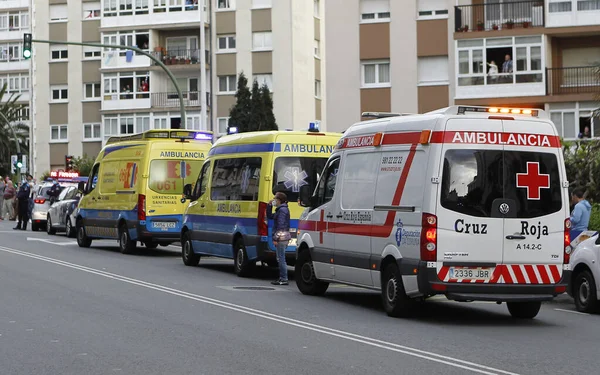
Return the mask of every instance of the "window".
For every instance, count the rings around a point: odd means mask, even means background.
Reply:
[[[66,85],[55,85],[51,86],[51,101],[54,102],[64,102],[68,101],[68,89]]]
[[[19,119],[25,121],[29,120],[30,118],[30,111],[29,107],[23,107],[20,112],[19,115]]]
[[[314,57],[319,58],[320,58],[320,41],[318,40],[314,40]]]
[[[88,100],[93,99],[100,99],[101,97],[101,84],[99,83],[88,83],[84,85],[84,99]]]
[[[418,0],[418,18],[424,19],[439,18],[448,18],[448,6],[446,0]]]
[[[253,79],[257,81],[260,87],[264,86],[262,85],[267,85],[267,86],[272,93],[273,89],[273,81],[272,74],[260,74],[258,75],[254,75]]]
[[[98,2],[93,2],[83,3],[82,6],[82,10],[83,12],[82,17],[84,20],[97,19],[101,17],[101,5],[100,1],[96,1]],[[104,1],[108,2],[111,0],[106,0]]]
[[[565,12],[571,12],[572,10],[572,5],[571,1],[561,1],[557,2],[552,0],[549,2],[549,6],[548,10],[550,13]]]
[[[207,161],[202,167],[200,174],[192,195],[194,200],[196,200],[202,196],[206,192],[208,185],[209,180],[208,175],[210,171],[210,161]]]
[[[23,60],[21,52],[21,43],[8,43],[0,46],[0,61],[6,62],[7,61],[18,61]]]
[[[51,59],[52,61],[61,60],[67,60],[68,58],[68,50],[67,46],[63,45],[52,45],[50,49],[51,51]]]
[[[320,179],[317,191],[318,199],[318,206],[322,205],[330,201],[333,197],[335,190],[340,160],[339,157],[330,161],[324,172],[324,174]]]
[[[262,159],[258,157],[250,157],[248,158],[241,158],[221,159],[216,161],[212,175],[211,188],[211,200],[216,201],[228,200],[239,201],[258,201],[259,185]]]
[[[268,50],[272,49],[272,33],[270,32],[255,32],[257,33],[253,33],[253,49],[256,50]]]
[[[137,114],[135,120],[136,121],[135,126],[135,133],[141,133],[145,131],[150,130],[150,118],[149,114]]]
[[[64,141],[68,140],[68,136],[67,125],[52,125],[50,126],[51,130],[51,141]]]
[[[234,35],[229,35],[227,36],[219,36],[218,39],[218,51],[221,52],[235,52],[236,46],[236,36]]]
[[[58,5],[50,5],[50,11],[49,9],[50,17],[50,21],[67,21],[68,17],[68,8],[66,4],[62,4]]]
[[[84,124],[84,132],[83,137],[84,141],[96,141],[101,140],[101,125],[100,123],[96,123],[94,124]]]
[[[320,0],[314,0],[314,17],[319,18],[320,16]]]
[[[24,30],[29,28],[29,15],[28,11],[15,11],[13,12],[0,14],[0,30],[5,30],[13,31]]]
[[[321,81],[319,80],[315,80],[315,97],[320,99],[321,97]]]
[[[120,134],[122,135],[133,134],[135,133],[134,128],[134,117],[128,117],[122,116],[119,123],[120,125]]]
[[[118,136],[119,134],[119,120],[118,116],[105,116],[104,119],[104,136],[105,140],[109,138],[111,136]]]
[[[390,22],[390,7],[389,0],[360,0],[360,4],[361,22]]]
[[[577,5],[577,10],[580,11],[589,11],[600,10],[600,0],[578,0]]]
[[[272,0],[252,0],[252,8],[271,8],[272,6]]]
[[[141,71],[143,72],[129,72],[111,73],[104,74],[104,86],[103,90],[104,96],[104,100],[120,100],[143,99],[149,98],[150,83],[149,76],[149,72]]]
[[[379,153],[367,152],[357,153],[347,153],[345,158],[343,171],[340,177],[341,186],[353,187],[350,189],[341,189],[341,194],[340,201],[342,209],[346,210],[351,209],[368,210],[372,210],[376,204],[375,202],[377,179],[377,174],[372,172],[381,168],[382,171],[394,168],[400,169],[398,160],[404,160],[402,156],[391,156],[392,155],[401,155],[397,151],[393,153],[389,151],[382,154],[390,156],[386,157]],[[395,166],[389,164],[385,166],[381,164],[387,164],[387,160],[395,160],[398,164]],[[389,177],[379,174],[384,179]],[[388,172],[390,176],[395,172]]]
[[[236,89],[236,77],[235,75],[231,75],[229,76],[220,76],[218,77],[219,81],[219,93],[222,94],[230,94],[235,93]]]
[[[134,30],[130,31],[122,31],[114,33],[103,33],[103,44],[118,44],[128,46],[134,46],[139,48],[143,50],[149,50],[149,30]],[[123,50],[119,50],[119,56],[126,56],[127,51]]]
[[[234,10],[235,8],[235,0],[217,0],[217,9],[222,10]]]
[[[155,118],[154,121],[154,129],[168,129],[168,119],[166,118]]]
[[[227,134],[228,124],[229,118],[227,117],[223,118],[218,118],[217,120],[218,128],[217,133],[221,135],[223,134]]]
[[[433,57],[418,57],[418,81],[420,86],[435,85],[445,85],[449,83],[448,60],[448,56],[435,56]]]
[[[530,218],[548,215],[559,211],[562,207],[562,190],[559,178],[550,178],[550,189],[540,189],[541,196],[539,200],[527,199],[527,190],[518,188],[516,179],[518,173],[527,173],[527,162],[539,163],[540,173],[558,177],[559,171],[556,155],[551,153],[515,151],[462,149],[447,150],[444,159],[440,203],[445,208],[466,215],[477,217],[492,217],[493,200],[500,198],[515,200],[516,218]]]
[[[86,187],[86,193],[89,193],[94,190],[97,184],[100,164],[95,164],[92,170],[91,176],[88,181]]]
[[[362,65],[362,87],[389,87],[391,83],[390,72],[390,65],[389,61],[372,61],[368,62],[364,62]]]
[[[278,157],[275,161],[273,176],[273,183],[272,190],[284,192],[290,202],[296,202],[298,199],[301,186],[309,186],[313,190],[319,179],[321,173],[327,161],[327,158],[307,157]]]
[[[8,93],[20,93],[29,92],[29,75],[25,73],[20,74],[10,74],[0,75],[0,87],[2,87],[6,84],[8,87]]]
[[[97,47],[95,47],[83,46],[83,58],[86,59],[97,59],[101,58],[101,54],[102,54],[101,48]]]

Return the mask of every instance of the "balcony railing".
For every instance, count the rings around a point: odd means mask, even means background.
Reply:
[[[476,31],[503,30],[517,28],[543,27],[545,23],[544,8],[544,1],[538,0],[532,1],[502,2],[469,5],[455,6],[455,31],[459,32]]]
[[[164,92],[160,93],[151,93],[151,103],[152,107],[163,108],[178,108],[180,104],[177,92]],[[183,91],[182,94],[185,106],[201,106],[200,94],[201,95],[200,91]],[[207,92],[207,106],[210,106],[209,98],[211,97]]]
[[[166,65],[187,65],[200,64],[200,56],[201,50],[197,49],[188,50],[186,49],[162,49],[164,50],[156,51],[152,52],[153,55],[158,58]],[[208,64],[210,58],[209,51],[205,51],[205,57]],[[153,62],[153,66],[157,64]]]
[[[600,66],[589,66],[585,67],[548,68],[546,68],[547,77],[546,82],[546,87],[547,95],[562,95],[577,94],[596,93],[600,94]]]

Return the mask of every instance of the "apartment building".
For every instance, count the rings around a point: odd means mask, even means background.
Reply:
[[[588,127],[592,136],[600,136],[600,120],[592,117],[592,110],[600,106],[593,96],[600,91],[600,83],[594,73],[600,64],[600,0],[458,0],[415,0],[407,1],[377,0],[327,0],[325,10],[327,21],[325,36],[328,44],[326,70],[329,90],[326,99],[328,106],[328,129],[341,131],[360,119],[362,111],[383,111],[420,113],[454,104],[534,107],[547,110],[563,136],[568,139],[575,138]],[[510,60],[510,69],[503,69],[506,58]]]
[[[244,72],[251,84],[255,78],[260,84],[265,83],[271,88],[274,104],[274,113],[280,129],[306,129],[309,123],[319,119],[325,125],[326,106],[323,100],[326,90],[323,68],[325,61],[324,52],[325,42],[321,31],[325,24],[323,17],[323,0],[217,0],[216,8],[213,14],[215,53],[213,75],[216,93],[214,113],[219,134],[227,129],[229,110],[235,102],[236,77],[240,72]]]
[[[7,100],[11,94],[19,94],[20,98],[17,102],[28,106],[22,111],[19,123],[30,125],[29,105],[30,99],[30,61],[23,59],[22,55],[23,33],[30,33],[30,25],[29,0],[0,0],[0,87],[7,85],[7,92],[3,99]]]

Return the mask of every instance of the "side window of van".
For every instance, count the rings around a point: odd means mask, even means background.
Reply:
[[[198,180],[196,184],[194,193],[193,194],[194,199],[198,199],[200,197],[206,192],[208,185],[208,173],[210,169],[210,162],[206,162],[203,166],[200,173]]]
[[[87,192],[88,193],[92,192],[96,187],[98,181],[98,177],[100,164],[96,164],[93,168],[92,172],[88,181]]]
[[[340,158],[335,158],[337,159],[332,160],[326,168],[319,185],[318,196],[318,201],[319,205],[325,204],[330,201],[333,197],[335,190],[340,160]]]

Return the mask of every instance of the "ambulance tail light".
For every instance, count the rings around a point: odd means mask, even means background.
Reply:
[[[570,218],[567,218],[564,222],[564,255],[563,264],[569,264],[570,258],[571,252],[572,254],[571,238],[570,234],[571,224]]]
[[[257,221],[257,225],[258,233],[259,236],[268,236],[268,223],[266,214],[267,204],[263,202],[259,202]]]
[[[145,204],[146,200],[145,195],[141,194],[138,195],[137,210],[137,216],[138,220],[143,221],[141,220],[146,220],[146,208]]]
[[[434,215],[426,213],[423,213],[422,218],[422,226],[420,246],[420,255],[422,261],[437,261],[437,217]]]

